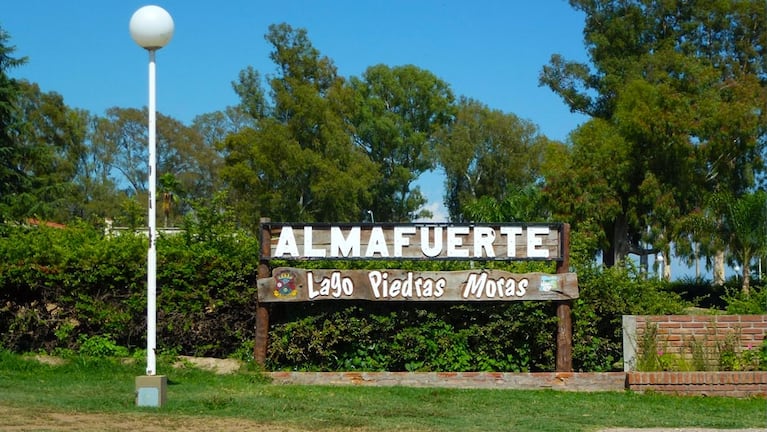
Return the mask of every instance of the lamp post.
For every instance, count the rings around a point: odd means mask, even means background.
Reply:
[[[656,254],[656,259],[658,263],[658,279],[662,281],[665,268],[664,270],[664,263],[665,259],[663,254],[662,252],[658,252],[657,256]]]
[[[130,19],[129,28],[132,39],[139,45],[147,50],[149,54],[148,141],[148,188],[149,192],[148,203],[148,235],[149,245],[147,257],[147,360],[146,375],[150,377],[156,375],[156,273],[157,269],[156,244],[156,120],[155,53],[169,42],[173,35],[174,27],[173,19],[168,12],[159,6],[149,5],[138,9]],[[164,397],[164,386],[159,389],[159,393],[155,405],[153,395],[147,396],[150,400],[147,405],[160,406]],[[137,380],[137,403],[141,405],[141,388]]]

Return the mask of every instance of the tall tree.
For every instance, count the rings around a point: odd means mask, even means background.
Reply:
[[[742,269],[742,291],[747,295],[750,290],[751,263],[754,259],[762,257],[767,251],[767,192],[761,190],[746,194],[736,198],[729,194],[722,194],[721,203],[724,208],[724,222],[722,226],[724,235],[730,248],[731,263],[739,264]]]
[[[684,234],[672,222],[701,206],[707,194],[717,190],[729,190],[742,195],[763,174],[767,108],[765,85],[765,50],[767,46],[767,15],[762,1],[703,2],[632,0],[627,1],[571,0],[571,5],[586,14],[585,39],[594,71],[589,65],[567,61],[555,54],[541,74],[541,82],[560,95],[573,111],[584,113],[605,123],[619,139],[614,143],[626,148],[617,150],[623,159],[594,160],[595,166],[574,166],[573,169],[622,171],[623,175],[604,189],[605,197],[601,198],[590,191],[585,195],[562,195],[569,207],[611,199],[616,204],[609,217],[601,216],[600,225],[605,234],[604,255],[606,264],[612,264],[648,241],[665,252],[670,242]],[[587,145],[574,139],[573,146]]]
[[[351,83],[356,92],[357,110],[353,122],[355,129],[355,140],[365,151],[370,159],[378,165],[382,178],[374,187],[375,199],[370,209],[379,221],[405,222],[424,215],[418,212],[427,201],[418,189],[411,186],[423,173],[435,167],[434,147],[435,133],[453,119],[454,97],[449,85],[429,72],[412,65],[393,67],[377,65],[368,68],[361,78],[352,78]]]
[[[463,98],[458,103],[455,120],[441,130],[437,147],[439,161],[445,172],[447,189],[445,201],[451,221],[466,221],[464,206],[475,200],[485,197],[491,198],[496,202],[503,202],[510,195],[540,180],[542,156],[549,141],[539,133],[535,125],[514,115],[491,109],[475,100]]]
[[[240,81],[234,85],[247,112],[256,117],[256,125],[229,136],[225,142],[226,164],[221,173],[230,186],[240,214],[252,227],[262,215],[276,220],[315,221],[359,221],[372,200],[371,189],[378,178],[375,166],[363,151],[354,145],[349,119],[353,104],[353,93],[343,78],[339,76],[331,60],[321,55],[311,44],[304,29],[295,30],[287,24],[271,25],[265,39],[274,47],[270,57],[277,67],[277,72],[268,79],[271,99],[267,107],[263,90],[258,85],[258,74],[251,69],[240,75]]]
[[[83,190],[77,183],[86,151],[87,115],[80,111],[73,110],[66,106],[62,96],[54,92],[42,92],[37,85],[24,81],[20,81],[20,91],[17,103],[19,119],[15,140],[25,155],[24,160],[18,165],[28,178],[28,187],[25,192],[17,194],[14,199],[16,216],[32,216],[64,222],[71,218],[84,216],[83,199]]]
[[[129,195],[135,195],[140,192],[147,190],[147,171],[146,162],[148,158],[146,117],[142,111],[134,108],[126,109],[115,107],[106,110],[106,116],[96,118],[94,133],[92,139],[94,146],[103,149],[98,153],[104,157],[104,164],[113,172],[121,189],[129,190]]]
[[[24,190],[26,180],[25,175],[20,166],[21,162],[25,157],[16,140],[18,122],[16,105],[19,92],[19,86],[16,80],[10,77],[8,73],[11,68],[18,67],[26,63],[26,58],[20,58],[12,57],[16,47],[9,45],[10,35],[0,27],[0,222],[8,217],[8,200],[18,193]]]
[[[218,173],[221,157],[215,148],[206,144],[203,135],[193,127],[187,126],[175,119],[158,113],[157,118],[157,164],[158,178],[167,175],[174,180],[174,193],[189,199],[211,196],[219,186]],[[103,158],[101,163],[108,168],[107,172],[127,195],[134,197],[146,194],[148,188],[147,181],[146,162],[148,158],[146,116],[145,110],[113,107],[107,110],[106,116],[96,119],[91,144],[93,151]],[[187,207],[183,205],[177,209],[182,213]]]

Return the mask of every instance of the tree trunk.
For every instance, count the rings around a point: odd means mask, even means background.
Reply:
[[[694,247],[695,270],[695,272],[696,280],[700,280],[701,276],[700,269],[700,260],[699,251],[700,247],[698,243],[695,243],[693,247]]]
[[[743,277],[742,290],[743,294],[748,295],[749,295],[750,291],[750,271],[748,263],[743,265],[742,276]]]
[[[743,257],[742,274],[742,291],[744,295],[749,295],[750,289],[750,269],[751,253],[748,251],[744,251]]]
[[[715,255],[714,260],[713,281],[714,285],[724,285],[725,279],[724,253],[723,250],[718,250]]]
[[[630,245],[628,241],[628,224],[624,216],[621,215],[616,218],[611,227],[608,226],[607,232],[610,237],[609,242],[610,246],[604,251],[603,258],[603,262],[607,267],[611,267],[625,259],[630,250]]]

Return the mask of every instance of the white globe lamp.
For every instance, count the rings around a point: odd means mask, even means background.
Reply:
[[[150,5],[139,9],[132,15],[129,26],[131,36],[138,45],[149,50],[154,50],[162,48],[171,40],[174,30],[174,23],[170,14],[164,9],[158,6]]]

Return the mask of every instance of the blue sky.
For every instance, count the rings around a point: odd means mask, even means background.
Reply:
[[[196,115],[219,110],[239,102],[231,86],[241,70],[251,65],[264,75],[276,71],[269,57],[270,47],[264,38],[270,24],[286,22],[295,28],[305,28],[314,47],[334,61],[341,76],[360,76],[367,67],[379,64],[394,66],[411,64],[430,71],[450,85],[455,93],[482,101],[490,107],[530,120],[549,138],[563,140],[585,118],[574,114],[547,88],[538,86],[538,74],[554,52],[569,59],[587,60],[582,40],[583,14],[572,9],[565,0],[477,0],[471,1],[445,0],[235,1],[168,0],[154,3],[166,9],[175,21],[175,33],[170,43],[157,54],[157,110],[188,124]],[[9,33],[17,55],[30,58],[26,66],[12,70],[11,75],[38,83],[44,91],[59,92],[70,107],[81,108],[101,116],[110,106],[143,108],[147,98],[147,53],[131,40],[127,25],[134,11],[153,2],[126,0],[22,0],[4,2],[0,18],[0,26]],[[432,174],[418,181],[438,221],[445,218],[442,202],[443,186],[441,176]]]

